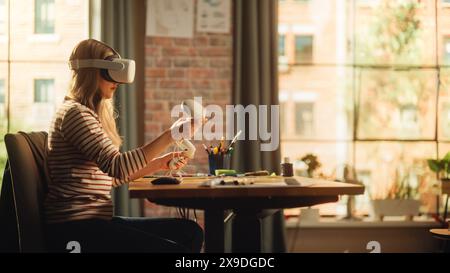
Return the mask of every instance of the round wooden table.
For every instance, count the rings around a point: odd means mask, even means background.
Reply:
[[[340,195],[356,195],[364,193],[364,187],[359,185],[299,177],[295,177],[300,185],[287,185],[281,177],[255,177],[246,179],[246,183],[238,185],[213,186],[207,187],[200,185],[211,178],[185,178],[180,185],[154,185],[150,183],[153,178],[143,178],[129,184],[130,198],[145,198],[152,202],[161,205],[204,210],[205,214],[205,252],[224,252],[224,216],[225,210],[232,210],[235,216],[233,220],[233,252],[260,252],[261,248],[260,220],[263,210],[302,207],[325,203],[338,201]]]

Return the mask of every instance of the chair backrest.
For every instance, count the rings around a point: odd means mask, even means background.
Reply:
[[[36,162],[44,160],[42,157],[45,153],[45,144],[47,140],[47,134],[44,132],[36,132],[28,134],[6,134],[5,140],[10,168],[12,191],[17,224],[17,233],[18,237],[19,251],[24,252],[40,252],[45,251],[43,207],[43,204],[47,188],[47,182],[43,177],[43,170],[41,169],[45,162]],[[30,147],[30,139],[33,141]]]

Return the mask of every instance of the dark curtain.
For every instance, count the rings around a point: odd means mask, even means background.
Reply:
[[[134,83],[120,86],[116,92],[114,100],[119,116],[117,122],[120,134],[124,139],[122,150],[127,151],[143,144],[143,116],[144,90],[145,28],[145,0],[135,0],[131,1],[121,0],[102,0],[101,5],[101,37],[102,41],[110,45],[121,54],[122,58],[133,59],[136,61],[136,74]],[[128,193],[128,186],[125,185],[113,190],[114,210],[114,215],[127,216],[142,216],[142,200],[130,200]]]
[[[233,35],[234,43],[234,63],[233,104],[249,105],[278,105],[278,54],[277,50],[278,32],[278,0],[234,0],[234,31]],[[270,152],[261,152],[260,147],[261,141],[244,140],[236,142],[235,151],[233,155],[233,168],[242,172],[246,171],[267,170],[271,172],[280,173],[280,149]],[[262,219],[262,251],[267,252],[285,252],[284,220],[282,211],[278,211],[273,214],[266,210],[265,215],[270,214]],[[249,124],[247,119],[246,128]],[[270,121],[270,110],[268,119]]]

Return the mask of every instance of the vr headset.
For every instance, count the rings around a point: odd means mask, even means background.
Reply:
[[[70,69],[75,70],[83,68],[99,68],[101,77],[106,80],[112,82],[124,84],[125,83],[131,83],[134,81],[135,73],[135,61],[130,59],[122,59],[118,53],[113,49],[109,46],[105,44],[107,46],[114,52],[114,55],[108,56],[104,60],[100,59],[77,59],[69,61],[69,65]]]

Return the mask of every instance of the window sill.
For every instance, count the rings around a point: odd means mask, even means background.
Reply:
[[[361,221],[341,220],[334,218],[321,217],[318,221],[302,221],[301,217],[299,226],[298,224],[298,217],[292,217],[286,221],[286,228],[290,229],[301,228],[321,228],[325,229],[330,228],[433,228],[440,227],[440,224],[431,218],[427,218],[420,216],[416,216],[418,217],[414,217],[413,221],[408,221],[404,220],[404,217],[385,217],[385,221],[380,221],[367,218]]]
[[[28,42],[33,43],[56,43],[60,41],[61,40],[60,35],[56,34],[33,34],[28,37]]]

